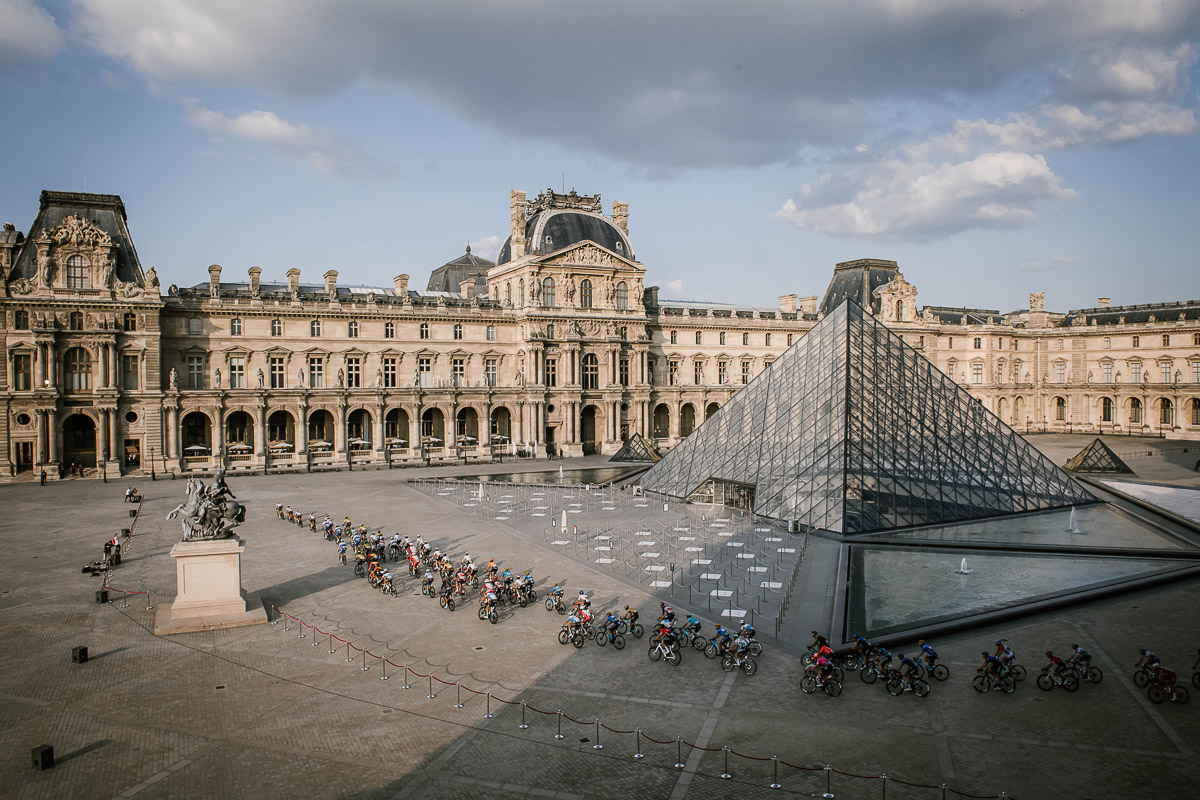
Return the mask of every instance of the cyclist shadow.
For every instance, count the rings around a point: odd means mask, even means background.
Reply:
[[[352,566],[337,565],[308,575],[302,576],[259,590],[260,595],[268,606],[284,607],[288,603],[319,592],[357,580],[354,575]]]

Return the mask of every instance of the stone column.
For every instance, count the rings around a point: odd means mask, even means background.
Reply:
[[[109,351],[109,370],[110,370],[108,387],[115,388],[118,386],[118,367],[119,355],[115,343],[108,345]]]
[[[48,462],[46,434],[47,426],[47,413],[42,410],[36,411],[37,424],[36,435],[37,441],[36,443],[37,451],[35,459],[35,466],[44,464]]]
[[[47,358],[48,376],[51,386],[58,387],[57,375],[56,354],[53,343],[47,343]]]
[[[109,431],[110,446],[109,455],[110,458],[119,458],[118,441],[118,432],[119,422],[117,418],[115,410],[109,410],[109,423],[108,427]]]
[[[57,415],[55,411],[47,411],[48,455],[48,462],[52,464],[59,464],[57,425]]]
[[[307,405],[302,402],[298,406],[295,424],[295,451],[297,455],[302,455],[306,453],[307,449]]]
[[[347,456],[346,433],[345,429],[346,425],[346,407],[344,402],[339,401],[335,406],[335,420],[334,443],[335,458],[339,458],[345,460]]]
[[[42,370],[44,362],[44,358],[42,354],[43,346],[41,343],[36,343],[34,351],[32,367],[32,388],[35,390],[40,388],[43,384]]]
[[[179,459],[179,428],[178,409],[172,406],[167,408],[167,417],[168,455],[172,460]]]
[[[265,403],[258,407],[256,430],[254,440],[254,454],[260,461],[264,458],[264,454],[266,449],[266,423],[268,410]]]
[[[372,408],[373,422],[373,429],[372,444],[377,458],[382,459],[384,451],[384,409],[383,405],[377,405]]]
[[[524,432],[525,428],[524,423],[526,402],[519,400],[516,404],[515,424],[515,430],[511,431],[512,435],[510,438],[518,444],[523,444],[525,440]]]
[[[99,464],[105,461],[105,451],[108,450],[108,444],[109,438],[108,433],[110,422],[110,412],[104,408],[98,411],[99,424],[98,426],[97,449],[97,460]]]

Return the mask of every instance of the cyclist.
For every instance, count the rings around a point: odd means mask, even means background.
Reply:
[[[339,557],[340,563],[345,564],[346,562],[346,557],[347,545],[344,541],[339,543]]]
[[[739,627],[739,635],[749,640],[755,638],[756,632],[753,626],[747,622],[743,621]]]
[[[685,630],[689,631],[692,637],[699,635],[701,624],[693,615],[689,614],[688,615],[685,622]]]
[[[483,600],[483,604],[487,611],[486,613],[492,613],[496,607],[497,597],[495,591],[486,588]],[[448,582],[446,585],[449,586]]]
[[[278,519],[284,519],[283,507],[282,503],[276,502],[276,511]]]
[[[874,648],[869,641],[860,635],[854,634],[855,643],[851,648],[851,652],[855,653],[863,658],[864,662],[869,658]]]
[[[1174,699],[1174,689],[1176,681],[1176,672],[1165,667],[1160,664],[1154,667],[1153,676],[1158,685],[1170,698]]]
[[[933,647],[923,639],[918,642],[921,651],[918,657],[924,661],[926,666],[931,670],[935,666],[937,658],[937,654]]]
[[[1045,654],[1049,662],[1043,671],[1048,672],[1052,670],[1057,677],[1062,678],[1067,668],[1067,663],[1061,658],[1053,654],[1053,652],[1048,650]]]
[[[613,637],[617,632],[620,620],[610,611],[602,625],[602,629],[608,636],[611,642]]]
[[[1145,666],[1149,671],[1159,666],[1161,662],[1157,654],[1145,648],[1139,648],[1139,652],[1141,657],[1135,666],[1140,667]]]
[[[637,620],[639,616],[639,612],[635,609],[632,609],[629,605],[625,605],[623,619],[628,621],[628,622],[631,627]]]
[[[422,582],[422,586],[424,590],[427,586],[431,591],[434,581],[434,576],[432,571],[427,569],[423,577]]]
[[[555,599],[557,603],[561,603],[564,595],[564,589],[555,582],[552,586],[550,592],[551,597]]]
[[[673,627],[675,620],[675,613],[672,607],[666,605],[660,602],[661,615],[659,621],[668,627]]]
[[[816,674],[816,683],[817,687],[823,687],[827,681],[831,678],[832,662],[823,656],[818,655],[814,662]]]
[[[891,668],[892,655],[889,650],[883,647],[877,647],[874,652],[874,660],[877,665],[880,676],[887,677]]]
[[[316,528],[316,518],[314,513],[310,512],[308,519],[309,526],[311,531],[315,532]]]
[[[912,691],[912,679],[920,675],[920,667],[915,661],[909,658],[902,653],[898,653],[899,664],[898,671],[905,691]]]
[[[828,639],[824,636],[820,634],[815,630],[812,631],[813,640],[809,646],[809,650],[818,651],[823,647],[828,646]]]
[[[1011,670],[1011,666],[1015,659],[1015,653],[1005,640],[997,639],[993,641],[996,647],[995,657],[999,658],[1005,671]]]
[[[989,675],[998,682],[1003,668],[1003,664],[1000,659],[985,650],[982,654],[984,660],[979,671]]]
[[[383,571],[381,584],[383,588],[390,591],[394,591],[393,578],[391,571]]]
[[[739,663],[749,655],[750,639],[740,634],[734,640],[734,649],[736,658]]]
[[[1086,675],[1087,671],[1090,666],[1091,656],[1089,651],[1083,648],[1077,643],[1071,643],[1072,653],[1066,660],[1067,665],[1078,666],[1082,674]]]
[[[733,638],[731,632],[718,624],[714,633],[713,642],[717,645],[719,654],[724,654],[730,645]]]
[[[575,601],[575,606],[584,611],[590,607],[590,599],[584,590],[581,589]]]

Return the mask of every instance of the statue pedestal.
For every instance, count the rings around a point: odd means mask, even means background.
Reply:
[[[238,538],[178,542],[169,553],[176,563],[178,595],[172,605],[160,607],[155,619],[155,634],[171,634],[265,623],[269,620],[261,599],[256,595],[248,595],[241,588],[241,555],[245,548]]]

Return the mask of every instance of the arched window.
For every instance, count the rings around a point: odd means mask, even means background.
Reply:
[[[522,308],[525,304],[525,283],[523,278],[520,278],[518,282],[518,305]]]
[[[512,287],[511,282],[505,284],[505,295],[504,300],[506,305],[511,304],[512,294]]]
[[[1191,402],[1191,425],[1196,426],[1200,426],[1200,399],[1193,399]]]
[[[551,308],[556,306],[555,287],[555,282],[553,278],[548,276],[542,280],[542,303],[543,307]]]
[[[626,310],[628,307],[628,287],[625,281],[620,281],[616,287],[615,302],[617,310]]]
[[[1067,407],[1065,399],[1060,397],[1055,400],[1056,410],[1056,420],[1061,422],[1066,420],[1066,413]]]
[[[593,307],[593,289],[592,282],[588,279],[583,279],[580,284],[580,308],[589,309]]]
[[[598,389],[598,376],[599,372],[597,355],[589,353],[582,358],[582,388],[585,390],[594,390]]]
[[[1171,400],[1164,398],[1160,402],[1160,424],[1163,426],[1169,426],[1173,425],[1173,404]]]
[[[66,387],[68,391],[90,391],[92,387],[92,369],[90,355],[87,350],[78,347],[69,349],[64,356],[64,370],[66,374]]]
[[[66,276],[67,288],[81,290],[90,288],[90,272],[87,261],[82,255],[71,255],[66,262]]]
[[[1140,399],[1132,397],[1130,405],[1130,425],[1140,425],[1142,422],[1142,404]]]
[[[1113,423],[1113,410],[1114,404],[1111,398],[1106,397],[1102,399],[1102,422],[1107,423]]]

